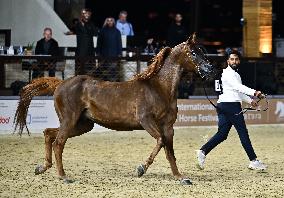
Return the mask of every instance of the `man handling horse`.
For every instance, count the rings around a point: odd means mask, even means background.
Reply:
[[[267,166],[258,160],[251,143],[248,132],[245,122],[244,117],[242,112],[241,103],[243,101],[251,104],[254,108],[258,106],[257,102],[248,96],[256,96],[260,98],[264,97],[261,91],[257,91],[246,86],[242,84],[241,77],[237,72],[240,64],[240,55],[238,51],[230,51],[227,55],[227,68],[223,70],[221,78],[222,86],[222,92],[219,96],[217,103],[218,125],[218,132],[205,144],[197,151],[197,155],[198,165],[200,169],[204,169],[205,159],[207,154],[219,144],[225,140],[226,140],[230,130],[233,125],[237,131],[242,145],[246,152],[250,161],[248,168],[256,170],[265,170]]]

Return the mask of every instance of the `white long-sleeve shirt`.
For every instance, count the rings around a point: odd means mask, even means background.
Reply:
[[[251,103],[252,101],[251,97],[248,96],[253,96],[256,90],[250,88],[242,84],[241,78],[240,75],[229,66],[227,66],[227,68],[222,70],[224,71],[223,72],[221,78],[223,90],[223,92],[219,97],[217,103],[226,102],[240,102],[245,101],[243,102]]]
[[[121,33],[121,35],[132,36],[134,36],[134,33],[133,28],[131,23],[127,22],[122,22],[119,20],[117,20],[116,27]]]

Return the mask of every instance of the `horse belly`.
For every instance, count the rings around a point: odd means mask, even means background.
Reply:
[[[117,130],[132,130],[141,129],[141,125],[140,124],[137,120],[134,111],[129,110],[129,106],[127,110],[125,106],[124,109],[121,105],[118,109],[118,107],[110,107],[112,106],[104,107],[100,107],[94,108],[94,105],[93,108],[88,109],[86,112],[87,117],[94,121],[96,123],[107,128]]]

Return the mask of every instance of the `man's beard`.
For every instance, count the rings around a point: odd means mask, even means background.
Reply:
[[[81,18],[81,19],[84,23],[88,23],[90,20],[91,16],[86,16],[82,15]]]
[[[90,18],[83,17],[82,20],[83,22],[88,23],[90,19]]]
[[[239,64],[233,64],[229,65],[233,70],[238,71],[239,67]]]

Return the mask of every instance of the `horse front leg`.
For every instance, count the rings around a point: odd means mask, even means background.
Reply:
[[[180,180],[181,184],[187,185],[191,185],[192,184],[188,177],[181,175],[176,164],[176,159],[174,154],[173,143],[174,130],[172,126],[170,127],[165,129],[165,131],[164,135],[165,139],[164,138],[165,145],[164,149],[166,154],[166,157],[170,164],[171,169],[173,174],[176,179]]]
[[[145,162],[144,164],[140,164],[137,168],[137,172],[138,176],[139,177],[143,176],[144,172],[145,174],[146,172],[149,167],[153,162],[155,158],[163,146],[162,138],[158,138],[157,141],[157,143],[152,152]]]
[[[45,160],[44,165],[38,165],[35,169],[35,173],[36,175],[44,173],[46,170],[52,167],[52,144],[56,138],[57,134],[59,130],[58,128],[46,128],[43,133],[44,133],[45,139]]]

